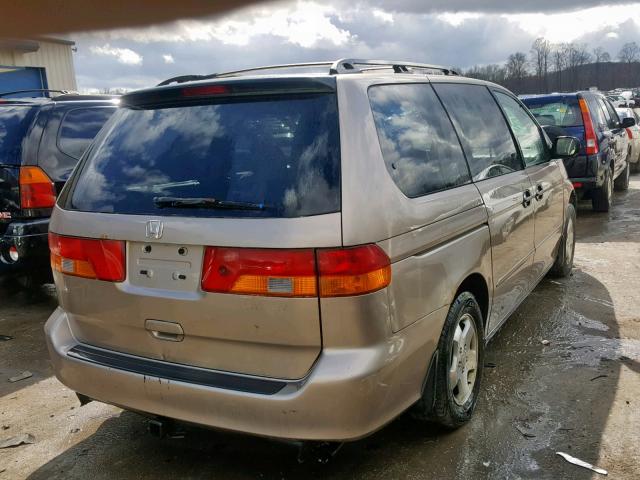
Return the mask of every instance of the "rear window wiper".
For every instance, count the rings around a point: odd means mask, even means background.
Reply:
[[[159,208],[186,208],[218,209],[241,210],[264,210],[268,207],[261,203],[242,202],[236,201],[220,200],[213,198],[209,198],[195,197],[191,198],[175,197],[153,197],[154,204]]]

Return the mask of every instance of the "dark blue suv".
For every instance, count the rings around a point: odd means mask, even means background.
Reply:
[[[0,94],[0,275],[18,273],[20,279],[27,279],[29,283],[45,281],[50,276],[49,253],[47,238],[49,219],[58,194],[88,145],[117,107],[117,96],[64,94],[55,97],[11,98],[12,94]]]
[[[628,189],[630,168],[627,160],[628,140],[625,128],[634,124],[633,119],[620,120],[614,108],[603,94],[593,91],[581,91],[574,93],[559,93],[521,97],[551,139],[563,135],[573,136],[581,140],[581,150],[577,157],[564,160],[565,167],[579,198],[591,199],[594,211],[607,212],[611,206],[613,189],[624,190]]]

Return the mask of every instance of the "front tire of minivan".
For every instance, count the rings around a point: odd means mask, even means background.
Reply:
[[[415,412],[418,417],[454,429],[464,425],[471,417],[477,403],[483,370],[484,336],[481,310],[474,296],[468,292],[463,292],[455,300],[450,307],[438,345],[438,358],[435,375],[433,402],[425,401],[425,398],[433,398],[431,392],[425,392],[424,397],[415,405]]]
[[[575,250],[575,237],[576,211],[573,204],[568,204],[566,214],[566,219],[561,240],[558,249],[555,262],[550,272],[551,275],[558,278],[563,278],[569,276],[572,270]]]

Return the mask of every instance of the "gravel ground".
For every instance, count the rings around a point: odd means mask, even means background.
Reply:
[[[148,479],[171,478],[211,479],[298,478],[395,478],[586,479],[600,476],[566,462],[554,452],[563,451],[607,470],[612,479],[635,479],[640,477],[640,297],[640,177],[635,176],[628,192],[616,193],[614,209],[608,214],[594,214],[586,203],[578,211],[578,237],[574,275],[562,281],[545,279],[509,320],[488,347],[482,393],[476,414],[470,424],[452,433],[416,422],[406,415],[367,439],[345,445],[330,464],[298,463],[296,446],[252,437],[188,427],[184,438],[158,439],[148,435],[144,418],[95,401],[81,408],[75,396],[52,376],[44,341],[43,324],[57,303],[52,286],[29,292],[16,290],[10,282],[0,288],[0,334],[14,336],[12,340],[0,342],[0,439],[30,432],[36,443],[0,450],[0,479]],[[11,384],[8,379],[27,370],[34,376]]]

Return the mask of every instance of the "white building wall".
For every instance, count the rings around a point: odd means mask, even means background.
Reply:
[[[40,67],[44,67],[45,69],[48,86],[51,89],[68,90],[77,90],[77,86],[73,61],[72,45],[61,43],[38,40],[40,47],[36,52],[26,53],[14,50],[0,49],[0,65],[9,66]]]

